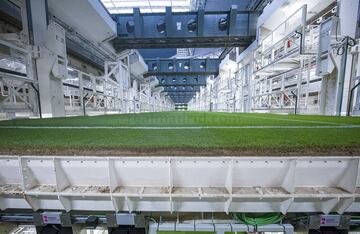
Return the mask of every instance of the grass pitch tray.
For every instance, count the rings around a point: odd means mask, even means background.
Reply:
[[[354,117],[341,117],[242,113],[177,112],[163,112],[159,113],[124,114],[86,117],[74,117],[43,119],[23,119],[4,121],[0,121],[0,154],[74,155],[88,155],[137,156],[160,155],[164,156],[179,155],[199,156],[240,155],[290,155],[355,155],[360,153],[360,118]]]

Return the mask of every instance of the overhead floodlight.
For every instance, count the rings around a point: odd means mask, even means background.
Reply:
[[[218,27],[220,31],[225,31],[227,28],[228,23],[226,18],[225,17],[221,17],[223,18],[220,18],[218,23]]]
[[[166,27],[166,23],[164,21],[160,21],[156,26],[158,32],[162,34],[165,33]]]
[[[158,68],[156,63],[153,63],[152,66],[153,70],[157,70],[157,68]]]
[[[127,21],[126,26],[127,32],[129,33],[133,33],[135,29],[135,25],[134,21],[130,20],[131,21]]]
[[[189,32],[193,32],[196,31],[197,27],[197,23],[195,19],[190,19],[187,24],[187,28]]]
[[[190,64],[187,62],[185,62],[184,67],[184,69],[188,70],[190,68]]]

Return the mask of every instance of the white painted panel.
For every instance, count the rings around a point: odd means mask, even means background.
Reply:
[[[226,181],[228,168],[229,168],[229,160],[220,160],[215,158],[211,160],[201,159],[193,158],[195,159],[177,160],[172,160],[173,186],[178,187],[208,187],[210,186],[215,187],[224,187]]]
[[[26,158],[22,158],[23,172],[25,178],[25,174],[32,177],[39,185],[42,184],[49,184],[56,185],[55,169],[54,166],[53,159],[49,158],[45,158],[43,159],[39,158],[33,159],[35,158],[28,158],[24,157]]]
[[[158,160],[154,159],[148,160],[131,160],[126,159],[122,160],[110,160],[114,167],[115,174],[118,186],[169,186],[169,179],[170,181],[169,172],[169,160]]]
[[[289,168],[290,161],[284,161],[280,159],[278,160],[251,160],[247,161],[243,160],[239,160],[235,161],[234,165],[233,176],[233,187],[254,186],[281,186],[285,178]]]
[[[83,159],[73,159],[69,158],[69,160],[66,158],[60,158],[59,160],[60,166],[70,182],[71,185],[109,185],[108,163],[106,158],[90,158],[82,160]]]
[[[349,160],[333,159],[324,158],[322,159],[301,159],[297,160],[297,163],[295,175],[295,187],[319,186],[318,187],[324,186],[328,186],[335,187],[339,186],[339,182],[340,178],[344,175],[353,162],[354,161]]]
[[[3,184],[21,184],[22,182],[21,176],[20,172],[19,161],[16,157],[12,157],[8,158],[4,157],[0,159],[0,185]]]
[[[116,24],[107,12],[102,6],[100,2],[96,0],[82,0],[78,1],[68,0],[48,0],[48,6],[51,13],[71,27],[77,32],[84,36],[91,41],[97,42],[101,42],[111,37],[117,33],[116,28]]]

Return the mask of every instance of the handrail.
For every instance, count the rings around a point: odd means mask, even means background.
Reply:
[[[283,37],[279,39],[275,43],[273,40],[274,32],[279,29],[282,25],[285,25],[285,30],[284,30],[286,33],[286,23],[295,15],[301,11],[302,11],[301,22],[302,23],[298,26],[305,26],[306,22],[306,13],[307,5],[304,5],[297,10],[280,24],[259,43],[259,48],[264,46],[264,41],[271,37],[272,37],[271,44],[270,48],[271,47],[286,37],[286,36]],[[298,27],[294,27],[294,29],[296,28]],[[291,31],[293,31],[292,29]]]

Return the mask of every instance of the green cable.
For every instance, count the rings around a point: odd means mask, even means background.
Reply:
[[[240,214],[233,214],[233,218],[238,221],[240,222],[248,225],[259,226],[277,223],[281,222],[284,216],[278,213],[256,214],[250,214],[242,213]]]

